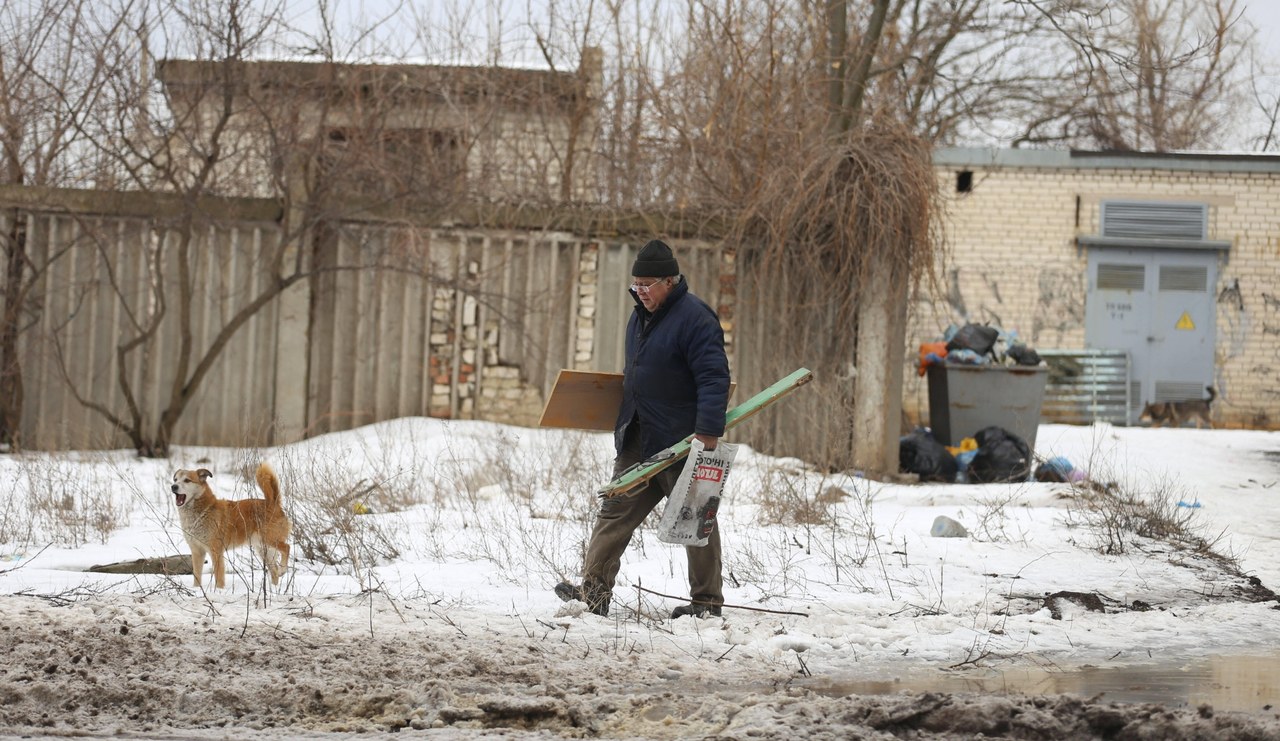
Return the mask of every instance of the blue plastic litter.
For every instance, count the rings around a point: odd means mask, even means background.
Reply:
[[[1062,477],[1067,478],[1074,469],[1073,465],[1067,458],[1060,456],[1055,456],[1045,461],[1042,465],[1048,469],[1059,473]]]

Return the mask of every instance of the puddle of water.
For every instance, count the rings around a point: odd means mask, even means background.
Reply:
[[[1071,694],[1087,698],[1099,695],[1106,701],[1130,703],[1152,702],[1175,707],[1209,704],[1217,711],[1262,712],[1280,710],[1280,656],[1198,658],[1178,665],[1166,664],[1116,667],[1084,667],[1068,670],[1049,671],[1032,668],[1014,668],[980,674],[953,674],[905,675],[892,680],[843,679],[817,680],[804,684],[813,691],[830,696],[936,691],[993,694]]]

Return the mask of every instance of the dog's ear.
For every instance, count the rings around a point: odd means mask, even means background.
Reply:
[[[212,477],[212,473],[207,469],[202,468],[195,471],[203,483]]]

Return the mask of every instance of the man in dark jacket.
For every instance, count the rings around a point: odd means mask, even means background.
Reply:
[[[714,311],[690,291],[668,244],[653,239],[642,248],[633,266],[630,291],[637,305],[627,325],[622,405],[615,426],[615,477],[626,469],[694,433],[707,449],[714,449],[723,433],[730,380],[722,327]],[[563,600],[582,599],[595,614],[607,615],[621,558],[635,530],[655,507],[670,494],[682,467],[672,465],[637,490],[602,500],[584,561],[581,587],[562,582],[554,590]],[[720,534],[716,528],[705,547],[686,547],[691,604],[676,607],[671,617],[720,615],[723,602]]]

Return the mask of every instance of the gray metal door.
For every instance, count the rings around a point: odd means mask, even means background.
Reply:
[[[1217,281],[1217,253],[1203,250],[1150,250],[1094,247],[1089,254],[1089,287],[1086,310],[1086,345],[1092,348],[1128,350],[1131,356],[1132,403],[1135,414],[1147,402],[1205,398],[1205,386],[1212,384],[1216,333],[1213,289]]]

